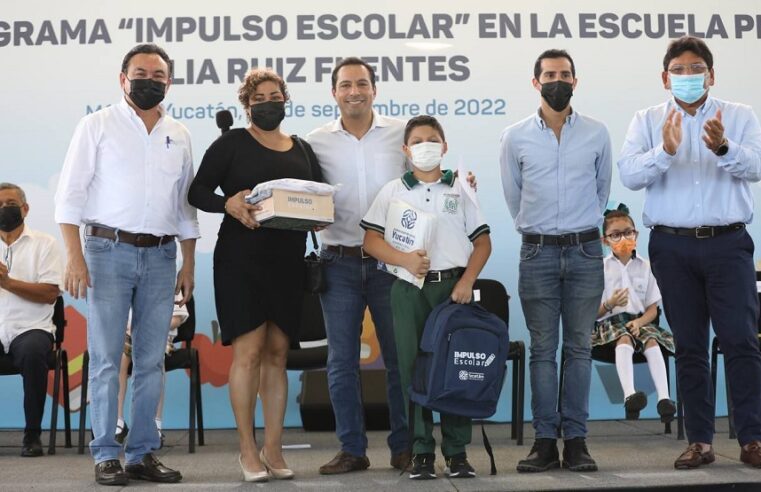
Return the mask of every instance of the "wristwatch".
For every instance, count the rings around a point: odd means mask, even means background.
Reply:
[[[728,139],[724,138],[718,147],[712,151],[719,157],[723,156],[728,153],[729,148],[728,143]]]

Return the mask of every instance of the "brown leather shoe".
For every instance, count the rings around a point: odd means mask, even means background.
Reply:
[[[331,461],[319,468],[319,473],[324,475],[341,474],[356,471],[366,470],[370,466],[369,459],[365,456],[358,457],[350,454],[344,451],[340,451]]]
[[[741,448],[741,453],[740,458],[742,462],[750,465],[757,468],[761,468],[761,441],[753,441],[747,445],[747,451],[745,447]]]
[[[685,451],[678,457],[674,464],[675,469],[692,469],[700,466],[709,464],[715,461],[715,455],[712,447],[707,452],[703,453],[700,444],[694,443],[689,445]],[[759,460],[761,460],[761,454],[759,454]]]
[[[399,453],[392,454],[390,461],[390,465],[394,468],[398,470],[402,470],[407,471],[411,470],[412,465],[411,454],[407,451],[403,451]]]

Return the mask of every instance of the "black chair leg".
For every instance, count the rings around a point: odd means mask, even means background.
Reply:
[[[665,365],[666,379],[669,396],[670,398],[671,391],[670,368],[670,363],[669,359],[670,353],[661,347],[661,350]],[[671,422],[666,422],[664,428],[664,434],[672,434]]]
[[[711,377],[713,393],[713,401],[714,411],[715,411],[717,399],[717,380],[718,358],[719,350],[718,338],[714,337],[712,342],[711,349]],[[715,423],[715,416],[714,419],[714,433],[716,432]]]
[[[517,421],[518,407],[518,390],[517,386],[518,378],[518,367],[519,363],[518,358],[512,359],[512,390],[511,413],[511,432],[510,439],[516,439],[518,425]]]
[[[195,393],[198,365],[198,358],[196,349],[190,348],[190,354],[191,366],[190,370],[189,397],[189,453],[195,453],[195,439],[196,403]]]
[[[196,385],[195,389],[196,395],[197,417],[198,445],[201,446],[205,445],[203,417],[202,400],[202,389],[200,373],[200,360],[197,360],[196,363]],[[201,356],[197,352],[197,359]]]
[[[65,432],[65,448],[72,448],[71,429],[71,418],[70,395],[69,379],[68,358],[67,352],[64,350],[62,353],[62,370],[64,406]]]
[[[87,398],[89,369],[89,354],[86,350],[83,355],[82,375],[80,405],[79,414],[80,412],[78,436],[78,445],[77,454],[84,454],[85,435],[85,431],[87,407]]]
[[[51,406],[51,416],[50,433],[48,455],[53,455],[55,454],[58,413],[58,403],[60,395],[61,375],[61,351],[57,349],[55,357],[54,380],[54,385]]]
[[[564,381],[565,358],[564,351],[564,347],[561,346],[561,359],[560,364],[558,389],[557,402],[557,410],[560,415],[562,415],[562,400]],[[558,428],[557,433],[557,437],[560,438],[562,437],[560,428]]]
[[[677,379],[676,385],[677,407],[677,440],[685,440],[684,408],[680,390]]]
[[[526,354],[524,342],[519,341],[520,348],[518,366],[518,382],[517,384],[518,390],[517,434],[516,445],[523,445],[524,421],[525,382]]]
[[[726,366],[726,357],[724,358],[725,364],[725,379],[726,395],[728,415],[729,433],[729,439],[736,439],[736,430],[734,424],[734,408],[732,398],[730,381],[727,373]]]

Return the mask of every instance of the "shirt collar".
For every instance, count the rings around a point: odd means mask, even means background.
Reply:
[[[627,264],[622,263],[612,252],[609,255],[606,259],[606,261],[612,261],[617,263],[625,268],[629,265],[633,263],[637,263],[643,260],[637,254],[636,248],[632,253],[632,256]]]
[[[715,112],[712,108],[716,105],[715,100],[712,96],[709,91],[708,95],[704,103],[700,106],[696,112],[696,114],[704,115],[710,112],[712,113]],[[682,113],[683,116],[691,116],[677,103],[676,99],[672,95],[669,101],[670,106],[675,108]]]
[[[380,115],[373,109],[373,118],[370,127],[370,129],[377,127],[381,128],[389,126],[388,120]],[[337,132],[344,132],[346,131],[343,127],[340,116],[334,121],[330,131],[334,133]]]
[[[401,178],[403,183],[408,190],[411,189],[421,182],[414,176],[413,171],[407,171]],[[435,183],[440,183],[453,187],[455,180],[455,173],[451,170],[443,170],[440,179]]]
[[[139,118],[137,113],[134,108],[132,108],[126,100],[126,96],[123,96],[120,101],[118,105],[122,110],[132,117]],[[165,117],[166,110],[163,104],[159,104],[157,107],[161,118]]]
[[[546,123],[541,116],[541,108],[538,108],[534,116],[535,122],[539,128],[543,130],[547,127]],[[571,108],[571,112],[566,118],[565,122],[572,127],[575,123],[578,116],[578,113]]]
[[[31,231],[31,229],[24,223],[22,231],[18,238],[12,243],[7,245],[4,241],[0,240],[0,244],[4,245],[3,246],[8,248],[21,242],[23,238],[32,236]]]

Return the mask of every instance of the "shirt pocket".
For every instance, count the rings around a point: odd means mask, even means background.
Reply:
[[[647,280],[642,277],[631,277],[630,279],[632,288],[640,299],[645,299],[647,292]]]
[[[170,182],[177,181],[182,174],[184,167],[186,149],[184,140],[175,139],[170,136],[164,136],[158,143],[154,143],[153,148],[154,152],[152,157],[155,159],[155,167],[162,175],[162,179],[169,179]]]

